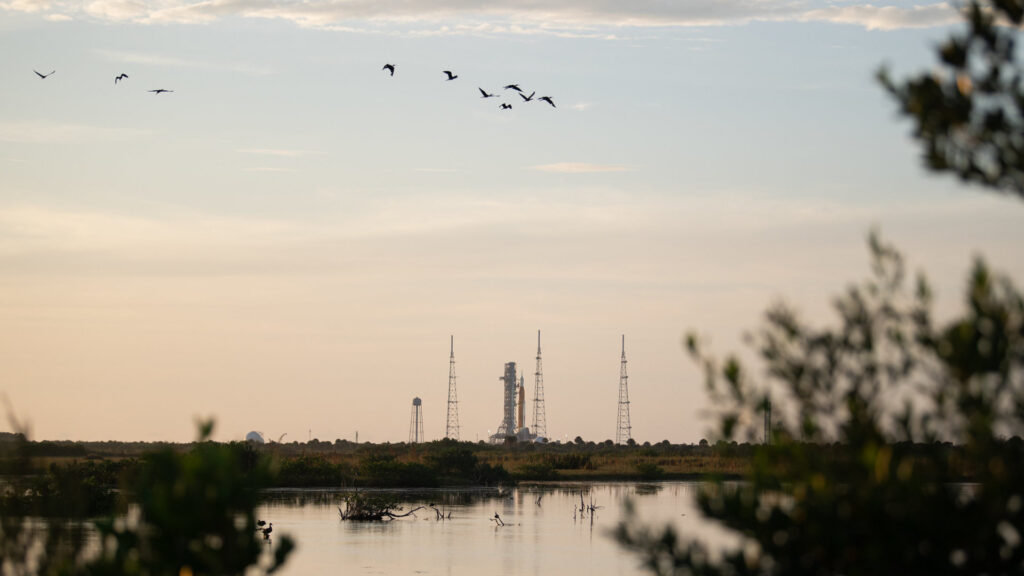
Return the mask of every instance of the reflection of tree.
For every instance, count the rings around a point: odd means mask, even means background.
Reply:
[[[758,385],[734,357],[719,363],[691,336],[686,344],[701,368],[718,413],[718,433],[724,439],[757,438],[765,408],[776,405],[770,444],[757,449],[746,482],[731,487],[719,482],[697,495],[701,512],[741,535],[743,546],[716,556],[696,542],[680,541],[671,527],[655,531],[631,515],[615,530],[618,540],[641,555],[650,571],[662,574],[1024,574],[1024,392],[1024,298],[1009,278],[992,272],[980,258],[969,273],[963,314],[952,322],[938,325],[932,318],[930,289],[923,277],[908,287],[902,255],[873,234],[871,238],[872,276],[835,299],[838,323],[824,330],[807,325],[788,305],[769,308],[763,328],[751,339],[766,367],[767,382]],[[899,85],[883,74],[883,82],[913,119],[930,167],[1024,197],[1024,96],[1012,46],[1019,29],[995,25],[997,17],[1018,25],[1024,15],[1023,0],[972,1],[965,13],[970,27],[938,49],[945,73],[926,74]],[[976,482],[966,492],[961,481]]]

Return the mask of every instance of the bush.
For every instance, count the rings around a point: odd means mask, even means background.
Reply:
[[[283,461],[275,485],[282,487],[337,487],[352,481],[353,474],[340,464],[331,463],[321,455],[313,455],[287,459]]]

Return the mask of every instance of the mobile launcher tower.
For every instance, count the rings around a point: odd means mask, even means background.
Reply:
[[[536,439],[536,435],[530,432],[529,428],[525,426],[525,393],[524,380],[521,376],[517,379],[516,362],[505,363],[504,375],[498,379],[503,382],[504,394],[503,419],[496,433],[489,438],[490,442],[494,444],[501,444],[507,442],[512,438],[519,442],[531,442]]]

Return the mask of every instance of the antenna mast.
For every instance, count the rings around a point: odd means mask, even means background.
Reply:
[[[629,409],[628,385],[627,362],[624,343],[625,339],[624,334],[622,337],[622,348],[619,387],[618,412],[618,417],[616,437],[616,444],[622,444],[628,442],[631,438],[631,429]]]
[[[458,441],[460,435],[458,415],[458,405],[456,387],[456,380],[454,350],[454,338],[452,334],[451,339],[450,364],[448,390],[447,420],[445,438],[447,438]]]
[[[538,329],[538,344],[536,360],[535,385],[535,391],[532,428],[533,434],[539,437],[547,438],[546,419],[543,384],[542,363],[541,355],[540,332]]]

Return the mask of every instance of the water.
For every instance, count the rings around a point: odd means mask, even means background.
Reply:
[[[339,520],[338,505],[343,506],[344,493],[329,491],[285,491],[272,493],[268,501],[257,510],[257,517],[273,522],[275,536],[290,534],[298,544],[281,574],[291,576],[328,574],[505,575],[552,575],[575,574],[590,576],[644,574],[637,556],[618,545],[608,534],[623,516],[625,499],[630,498],[644,523],[661,526],[671,522],[681,533],[719,548],[731,544],[730,536],[701,517],[693,505],[698,483],[668,482],[651,484],[620,483],[566,484],[521,487],[502,491],[387,491],[401,502],[405,510],[430,503],[451,512],[451,518],[440,522],[433,510],[424,509],[409,517],[385,522],[355,522]],[[579,518],[580,494],[585,504],[599,506],[595,514]],[[497,512],[506,525],[500,526],[492,519]]]

